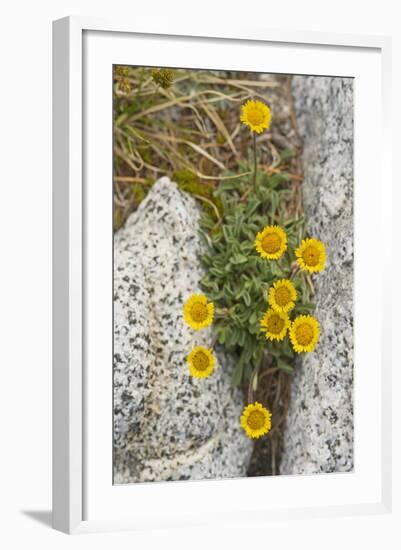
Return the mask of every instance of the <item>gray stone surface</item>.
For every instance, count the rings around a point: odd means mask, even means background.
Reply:
[[[314,276],[317,292],[317,306],[316,315],[321,324],[322,334],[316,350],[303,358],[297,368],[292,387],[292,394],[281,466],[281,474],[308,474],[322,472],[349,471],[353,470],[353,80],[344,78],[308,77],[296,76],[293,82],[293,91],[300,132],[304,141],[303,161],[305,178],[303,185],[304,204],[309,220],[309,233],[321,239],[327,245],[328,261],[325,271]]]
[[[194,331],[184,323],[182,315],[183,302],[194,292],[200,292],[199,283],[201,272],[198,258],[201,248],[198,232],[198,208],[193,198],[183,193],[167,178],[161,178],[153,187],[136,212],[130,216],[125,227],[116,233],[114,251],[114,480],[116,484],[149,481],[216,478],[245,476],[253,446],[238,425],[243,405],[241,393],[230,388],[230,367],[221,355],[214,373],[208,379],[195,379],[189,376],[185,358],[194,345],[211,346],[211,330]]]

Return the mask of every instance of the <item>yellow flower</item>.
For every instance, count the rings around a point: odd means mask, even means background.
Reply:
[[[274,341],[275,340],[279,341],[284,339],[285,336],[290,325],[289,319],[286,313],[276,311],[272,309],[268,309],[264,315],[261,321],[261,332],[264,332],[266,339]]]
[[[200,330],[212,324],[214,315],[214,304],[208,301],[206,296],[202,294],[193,294],[185,303],[183,308],[184,320],[189,326],[195,330]]]
[[[244,409],[240,419],[240,425],[245,431],[248,437],[256,439],[268,433],[271,428],[271,412],[258,402],[254,402],[254,403],[247,405]]]
[[[302,240],[301,246],[294,251],[297,258],[297,261],[301,269],[313,273],[322,271],[324,268],[326,260],[326,254],[325,245],[320,240],[312,238]]]
[[[243,123],[249,127],[253,132],[260,133],[264,130],[269,128],[271,120],[271,112],[269,107],[264,103],[258,100],[248,100],[242,107],[240,119]]]
[[[271,260],[280,258],[287,248],[287,238],[286,234],[281,227],[275,225],[265,227],[261,232],[257,233],[255,241],[255,248],[263,258],[269,259]]]
[[[290,339],[294,349],[298,353],[313,351],[319,338],[320,330],[318,321],[313,316],[307,315],[299,315],[291,324],[289,334]]]
[[[292,282],[287,279],[282,279],[275,282],[272,287],[269,288],[268,302],[272,308],[276,311],[285,313],[291,310],[295,306],[295,302],[297,298],[297,292]]]
[[[187,358],[187,362],[189,367],[190,374],[194,377],[199,378],[205,378],[209,376],[213,371],[215,366],[215,358],[212,352],[208,349],[201,346],[197,346],[190,353]]]

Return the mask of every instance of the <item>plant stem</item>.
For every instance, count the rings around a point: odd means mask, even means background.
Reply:
[[[253,185],[255,192],[256,190],[256,180],[257,166],[257,162],[256,143],[256,135],[253,131],[253,141],[254,157],[254,161],[253,180]]]

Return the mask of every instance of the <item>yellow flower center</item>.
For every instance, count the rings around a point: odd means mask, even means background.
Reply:
[[[255,410],[251,411],[247,419],[247,423],[249,427],[253,430],[258,430],[262,428],[264,426],[265,422],[265,415],[259,410]]]
[[[313,338],[314,333],[313,329],[310,325],[306,323],[303,323],[296,327],[296,336],[297,342],[301,345],[306,346],[310,344]]]
[[[202,352],[204,351],[198,350],[194,355],[192,359],[193,365],[197,371],[205,371],[209,366],[209,358],[206,353]]]
[[[262,248],[266,253],[271,254],[278,252],[281,246],[281,241],[280,237],[276,234],[275,233],[271,233],[263,237],[261,244]]]
[[[309,247],[306,247],[302,254],[305,264],[311,267],[315,267],[319,262],[320,258],[320,255],[319,251],[316,247],[312,246],[307,246]]]
[[[252,106],[254,107],[249,107],[247,113],[247,118],[250,124],[257,126],[263,123],[265,118],[264,111],[256,106]]]
[[[274,297],[277,304],[277,305],[282,307],[287,305],[291,300],[291,294],[288,288],[284,286],[280,286],[275,290]]]
[[[283,319],[282,319],[278,314],[274,313],[268,318],[267,325],[267,331],[273,334],[280,334],[284,327],[285,323]]]
[[[208,315],[208,309],[206,304],[201,302],[195,302],[192,306],[190,312],[192,319],[196,322],[203,322],[207,319]]]

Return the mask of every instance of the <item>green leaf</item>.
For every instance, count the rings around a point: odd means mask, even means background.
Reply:
[[[279,203],[279,196],[277,192],[276,191],[272,191],[271,194],[271,204],[270,211],[273,216],[278,207]]]
[[[274,276],[279,277],[283,275],[283,272],[279,265],[274,261],[272,261],[270,267],[271,271]]]
[[[294,370],[292,366],[287,363],[287,362],[280,358],[277,358],[277,367],[285,372],[292,375]]]
[[[234,180],[226,180],[221,182],[218,188],[215,192],[215,196],[220,196],[226,191],[234,190],[237,189],[238,185],[238,180],[232,179]],[[234,174],[229,174],[232,175]]]
[[[246,354],[242,353],[233,371],[231,381],[231,385],[235,387],[239,385],[241,385],[240,384],[242,380],[245,355]]]
[[[237,265],[247,263],[248,259],[247,257],[241,254],[237,254],[231,258],[230,261],[232,264]]]
[[[248,241],[244,241],[240,243],[240,248],[243,253],[245,253],[253,251],[254,247],[254,243]]]
[[[254,324],[258,322],[259,318],[259,316],[257,312],[255,311],[254,310],[249,318],[249,322],[250,324]]]
[[[221,329],[218,336],[218,341],[220,344],[224,344],[226,339],[226,333],[224,329]]]
[[[246,334],[245,330],[241,330],[239,338],[238,343],[239,346],[243,347],[246,339]]]
[[[218,277],[224,277],[225,275],[224,271],[220,269],[218,269],[214,267],[213,267],[209,269],[210,273]]]
[[[247,216],[248,214],[248,219],[250,219],[252,215],[252,213],[253,215],[261,204],[261,201],[255,197],[254,197],[248,200]]]
[[[201,226],[209,230],[213,228],[216,222],[211,217],[206,215],[202,215],[200,222]]]
[[[238,300],[241,298],[244,291],[245,290],[244,287],[240,287],[240,289],[235,295],[235,299]]]
[[[291,179],[290,177],[287,173],[283,172],[281,173],[275,174],[269,178],[270,182],[270,186],[273,188],[283,183],[286,183],[292,180]]]
[[[206,288],[213,288],[214,283],[206,276],[201,279],[201,285]]]

